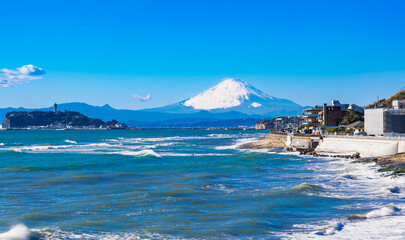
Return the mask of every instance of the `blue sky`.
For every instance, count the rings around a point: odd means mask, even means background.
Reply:
[[[389,96],[405,87],[405,1],[322,1],[157,1],[153,0],[137,1],[71,1],[2,1],[0,19],[2,29],[0,33],[0,69],[9,69],[14,71],[24,65],[32,64],[46,71],[42,79],[30,80],[12,87],[0,87],[0,106],[44,107],[57,103],[77,101],[97,105],[109,104],[116,108],[138,109],[161,106],[194,96],[228,77],[237,77],[274,96],[290,99],[302,105],[315,105],[337,98],[342,101],[364,105],[376,99]],[[131,97],[135,94],[143,97],[150,93],[152,98],[147,101],[138,101]]]

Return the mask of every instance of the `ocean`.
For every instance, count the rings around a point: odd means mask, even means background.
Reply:
[[[198,130],[160,130],[19,131],[0,131],[0,239],[201,239],[405,239],[405,176],[394,177],[387,172],[379,172],[380,167],[372,163],[359,163],[353,160],[337,158],[317,158],[289,153],[276,154],[263,150],[240,150],[239,145],[267,136],[268,131]]]

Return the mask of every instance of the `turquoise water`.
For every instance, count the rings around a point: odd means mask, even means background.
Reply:
[[[137,239],[141,238],[164,239],[226,239],[335,238],[347,236],[364,236],[367,228],[382,221],[389,227],[403,227],[404,177],[391,178],[383,176],[373,164],[363,164],[344,159],[302,157],[292,154],[276,154],[265,151],[249,151],[239,149],[238,145],[266,136],[267,131],[154,130],[131,130],[101,131],[0,131],[0,239],[5,239],[16,232],[34,239]]]

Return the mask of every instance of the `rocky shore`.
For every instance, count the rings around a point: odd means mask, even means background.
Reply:
[[[400,153],[396,154],[377,157],[368,157],[362,158],[359,152],[349,155],[345,155],[339,154],[341,155],[320,154],[313,151],[299,151],[301,155],[311,155],[315,157],[334,157],[350,159],[357,159],[358,162],[365,163],[374,162],[378,165],[382,167],[379,171],[383,172],[387,171],[391,171],[393,175],[405,175],[405,153]]]
[[[397,167],[405,168],[405,153],[400,153],[395,155],[389,156],[385,156],[377,158],[377,164],[382,165],[389,165]]]
[[[394,155],[384,156],[376,158],[366,158],[360,159],[360,162],[374,162],[380,166],[383,167],[379,170],[380,172],[391,171],[395,175],[405,175],[405,153],[400,153]]]
[[[300,150],[299,149],[300,155],[311,155],[315,157],[335,157],[339,158],[354,159],[360,159],[360,153],[357,152],[352,154],[326,154],[316,153],[315,151],[304,149]]]

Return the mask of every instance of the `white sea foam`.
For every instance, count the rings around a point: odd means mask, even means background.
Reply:
[[[327,228],[326,228],[324,232],[317,232],[314,234],[323,235],[331,235],[335,233],[337,231],[341,231],[343,229],[344,225],[342,222],[338,222],[334,223],[330,226]]]
[[[253,135],[249,134],[209,134],[206,136],[213,138],[218,138],[222,139],[229,138],[241,138],[250,137]]]
[[[210,137],[204,136],[183,136],[185,137],[178,136],[175,136],[171,137],[159,137],[141,138],[124,138],[119,140],[122,142],[138,143],[149,142],[154,142],[173,141],[192,140],[205,139],[210,139]]]
[[[0,240],[28,240],[30,236],[30,232],[29,229],[24,225],[22,224],[18,224],[14,226],[7,232],[3,233],[0,234]]]
[[[4,143],[0,143],[0,146],[5,146],[5,144]]]
[[[115,148],[119,146],[117,145],[111,145],[103,143],[94,143],[90,144],[86,144],[82,145],[77,144],[61,145],[36,145],[16,147],[3,148],[2,150],[19,152],[32,153],[63,153],[67,152],[86,153],[90,153],[94,151],[95,150],[107,150],[111,148]]]
[[[302,232],[298,228],[290,235],[285,235],[285,239],[380,239],[384,238],[393,239],[404,239],[405,230],[405,204],[398,204],[398,200],[405,197],[405,177],[401,176],[393,177],[387,177],[385,173],[377,172],[381,168],[374,163],[359,163],[353,160],[338,158],[314,158],[305,156],[304,158],[311,162],[310,169],[317,172],[315,176],[319,182],[326,181],[330,183],[326,191],[319,192],[319,196],[346,199],[358,199],[379,200],[371,205],[363,204],[352,206],[340,206],[341,209],[363,209],[371,206],[375,210],[345,218],[332,220],[326,223],[322,221],[317,223],[309,224],[305,227],[299,226],[295,227],[307,229]],[[381,205],[377,203],[388,199],[392,200],[396,204]]]
[[[71,153],[94,154],[110,154],[131,155],[135,156],[152,155],[158,157],[162,157],[151,149],[159,147],[164,147],[174,145],[174,143],[160,143],[149,145],[136,145],[138,146],[130,145],[115,144],[103,143],[91,143],[89,144],[55,145],[37,145],[17,147],[12,147],[3,149],[1,150],[6,150],[18,152],[33,153]],[[139,149],[141,151],[132,151],[135,149]]]
[[[242,139],[251,138],[253,134],[207,134],[209,135],[201,136],[178,136],[162,137],[158,137],[136,138],[125,138],[121,137],[116,139],[107,139],[104,141],[114,142],[120,141],[118,142],[134,143],[157,142],[173,141],[194,140],[215,139],[225,139],[233,138]],[[265,136],[262,134],[254,134],[261,137]],[[255,140],[257,139],[256,137]]]
[[[337,232],[333,235],[327,236],[323,236],[322,239],[388,239],[393,240],[400,239],[404,239],[405,220],[405,216],[392,216],[394,217],[384,218],[370,219],[370,220],[347,223],[342,230]]]
[[[390,196],[405,197],[405,177],[385,177],[385,173],[377,172],[381,168],[374,163],[359,163],[353,160],[338,158],[313,158],[305,158],[318,163],[316,163],[310,167],[318,173],[315,176],[321,181],[328,181],[336,187],[330,192],[321,193],[323,197],[335,197],[345,199],[357,198],[378,199],[384,196]]]
[[[405,215],[401,214],[398,214],[401,210],[392,204],[373,210],[365,214],[355,215],[358,218],[350,218],[338,220],[332,220],[328,222],[320,222],[319,225],[296,225],[296,227],[311,229],[317,229],[316,231],[308,232],[297,232],[290,235],[285,235],[283,239],[403,239],[405,226]]]
[[[393,204],[389,204],[389,205],[383,207],[379,209],[374,210],[369,212],[364,216],[367,218],[375,218],[387,216],[391,216],[395,214],[395,213],[400,210]]]
[[[17,149],[22,151],[26,151],[43,152],[49,150],[61,149],[65,149],[71,147],[68,145],[40,145],[36,146],[30,146],[18,148],[14,148],[17,150]]]
[[[105,139],[104,142],[83,144],[79,144],[75,141],[67,139],[64,140],[68,145],[39,145],[3,147],[0,151],[12,151],[24,153],[68,153],[91,154],[113,154],[139,156],[152,155],[157,157],[166,156],[170,157],[171,156],[187,157],[192,156],[229,156],[229,154],[215,153],[184,153],[180,148],[178,152],[167,151],[165,147],[184,144],[180,141],[195,140],[214,139],[231,138],[235,138],[235,144],[230,146],[220,146],[215,150],[226,149],[238,149],[240,145],[257,140],[259,138],[254,138],[251,136],[260,136],[257,134],[213,134],[209,134],[200,136],[181,136],[159,137],[133,138],[125,138],[121,137],[113,139]],[[159,148],[160,153],[150,150]]]
[[[160,158],[161,156],[161,155],[157,153],[150,149],[145,149],[147,150],[136,151],[138,152],[130,151],[123,151],[111,152],[108,154],[114,154],[130,156],[147,156],[149,155],[154,156]]]
[[[80,146],[85,147],[106,147],[115,146],[107,143],[90,143],[92,144],[82,145]]]
[[[233,145],[225,146],[218,146],[214,148],[217,150],[225,150],[232,149],[236,149],[240,146],[236,144]]]
[[[234,190],[229,187],[224,185],[225,184],[214,184],[212,185],[208,185],[201,187],[204,189],[212,189],[212,190],[224,192],[229,193],[234,192]]]
[[[41,239],[51,240],[60,239],[69,239],[92,240],[124,240],[147,239],[182,239],[184,238],[155,233],[145,232],[140,233],[136,232],[128,233],[112,233],[108,232],[100,233],[87,233],[79,232],[75,231],[75,232],[64,230],[57,228],[54,229],[50,228],[44,228],[40,229],[32,229],[31,231],[35,234],[41,236]]]
[[[107,139],[104,141],[115,142],[119,142],[119,140],[117,139]]]
[[[253,142],[258,140],[258,138],[243,138],[241,139],[237,139],[234,143],[234,144],[226,146],[218,146],[214,148],[217,150],[224,150],[235,149],[239,149],[241,145]]]
[[[163,156],[175,156],[184,157],[203,156],[230,156],[235,154],[230,154],[212,153],[201,153],[203,154],[195,153],[184,153],[166,152],[161,152],[163,153],[159,153]]]
[[[172,142],[167,143],[155,144],[155,146],[160,147],[167,146],[171,146],[176,144]]]
[[[211,137],[220,138],[231,138],[239,135],[225,134],[208,134],[207,136]]]

